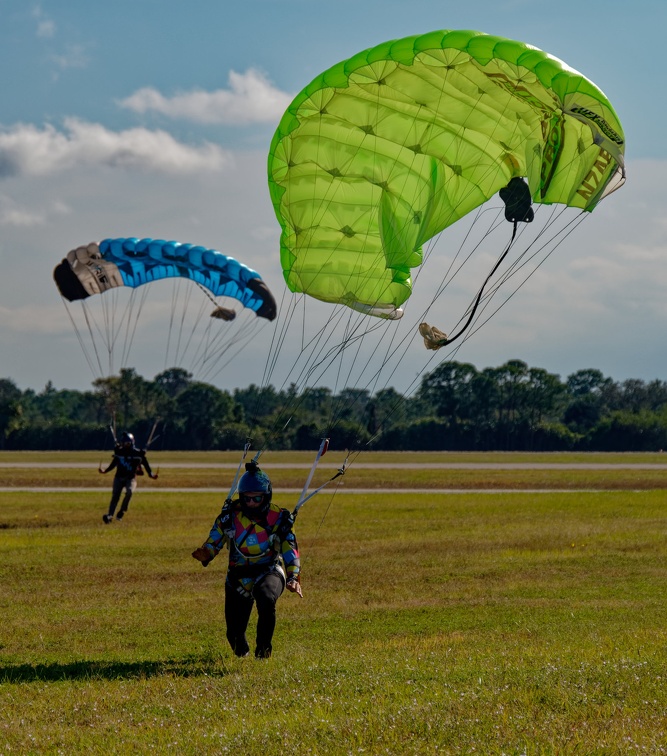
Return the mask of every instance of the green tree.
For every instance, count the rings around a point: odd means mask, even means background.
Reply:
[[[192,374],[182,368],[174,367],[162,372],[155,377],[154,382],[167,396],[173,399],[185,390],[192,383]]]
[[[274,414],[284,402],[284,397],[278,394],[273,386],[269,386],[261,388],[252,383],[251,385],[244,389],[235,389],[233,393],[233,397],[236,402],[242,406],[244,415],[249,421],[251,425],[259,424]]]
[[[422,379],[418,394],[424,408],[426,416],[431,415],[441,418],[446,418],[451,425],[455,425],[474,415],[476,403],[474,393],[474,383],[479,371],[471,364],[451,361],[442,364],[434,371],[426,375]]]
[[[22,392],[11,379],[0,379],[0,448],[4,450],[7,438],[11,433],[19,427],[23,414],[23,410],[21,402],[22,396]]]
[[[233,422],[233,399],[229,394],[209,384],[198,382],[193,382],[175,398],[174,421],[184,448],[203,450],[215,448],[219,436],[224,433],[225,425],[229,422]]]

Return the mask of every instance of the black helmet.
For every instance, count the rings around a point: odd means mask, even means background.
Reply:
[[[133,434],[128,432],[124,432],[121,436],[120,441],[123,444],[130,444],[134,445],[135,441]]]
[[[268,511],[272,496],[272,486],[269,478],[260,468],[254,467],[241,477],[237,489],[244,514],[248,515],[264,514]],[[264,496],[264,500],[261,507],[257,509],[246,509],[243,494],[250,492],[261,492]]]

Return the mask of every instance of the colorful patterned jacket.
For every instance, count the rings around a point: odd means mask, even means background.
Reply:
[[[283,574],[283,564],[286,572],[286,580],[299,579],[300,563],[297,540],[292,530],[289,510],[282,509],[272,502],[265,516],[257,520],[251,519],[244,515],[237,500],[229,508],[225,506],[215,521],[208,538],[203,547],[209,551],[212,559],[227,545],[229,549],[229,564],[227,576],[227,582],[244,593],[250,594],[256,581],[268,572],[277,570]]]

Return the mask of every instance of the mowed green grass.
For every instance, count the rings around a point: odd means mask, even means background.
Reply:
[[[304,570],[304,600],[290,593],[281,598],[272,660],[233,659],[224,639],[223,604],[224,554],[204,570],[189,555],[206,537],[223,498],[206,493],[144,493],[142,482],[124,522],[102,525],[109,492],[0,493],[0,753],[358,754],[594,754],[659,753],[667,751],[667,644],[665,491],[429,494],[320,495],[304,506],[297,523]],[[291,507],[295,496],[276,495],[278,502]]]

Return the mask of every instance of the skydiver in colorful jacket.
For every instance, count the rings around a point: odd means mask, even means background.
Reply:
[[[248,656],[250,648],[245,635],[253,605],[256,601],[258,615],[255,658],[270,658],[276,621],[276,603],[285,588],[302,596],[300,581],[300,563],[297,540],[292,530],[293,520],[291,513],[271,502],[272,490],[270,478],[253,463],[249,463],[238,485],[239,499],[226,503],[216,519],[206,542],[191,554],[206,567],[225,545],[229,548],[229,560],[225,586],[225,607],[226,637],[235,655],[239,657]]]
[[[116,470],[112,487],[112,494],[108,511],[102,518],[105,524],[111,524],[121,493],[125,492],[121,507],[115,519],[121,520],[127,511],[131,499],[136,487],[136,475],[143,475],[142,466],[151,479],[157,479],[159,475],[153,474],[146,456],[146,450],[135,448],[135,440],[133,434],[126,432],[121,435],[120,441],[115,445],[113,459],[106,469],[98,468],[99,473],[105,474],[114,469]]]

